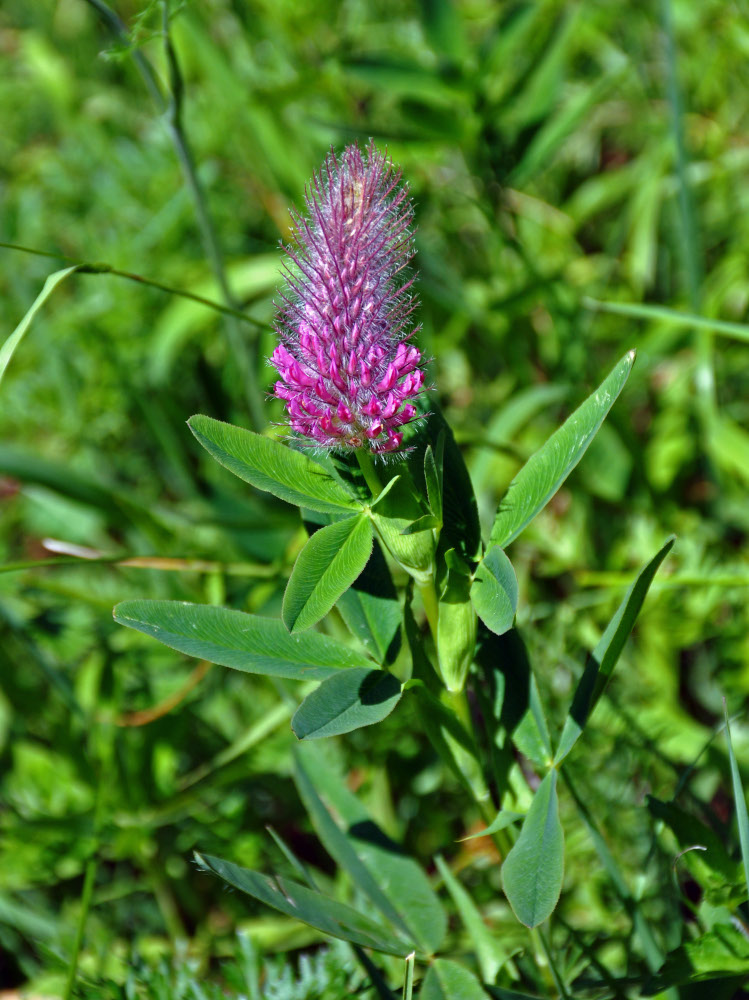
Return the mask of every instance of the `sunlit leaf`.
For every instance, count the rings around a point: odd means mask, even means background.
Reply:
[[[216,460],[240,478],[261,490],[269,492],[289,503],[326,513],[339,513],[360,510],[362,506],[320,465],[307,456],[263,435],[201,415],[190,417],[188,425],[197,439]]]
[[[120,603],[114,610],[115,621],[146,634],[183,653],[246,672],[296,679],[324,680],[342,668],[372,666],[364,656],[331,638],[313,632],[291,636],[281,621],[214,606],[172,601],[133,600]]]
[[[363,571],[369,559],[373,544],[372,524],[368,516],[363,514],[326,525],[314,533],[298,556],[284,595],[282,610],[283,622],[291,632],[296,633],[309,628],[326,615],[344,592],[350,587]]]
[[[635,358],[635,351],[627,353],[600,386],[528,461],[514,478],[498,510],[491,533],[491,544],[505,547],[516,538],[547,504],[582,457],[627,380]]]

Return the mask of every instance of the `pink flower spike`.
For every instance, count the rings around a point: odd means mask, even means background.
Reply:
[[[286,287],[277,311],[276,326],[279,342],[270,360],[281,376],[274,386],[275,396],[285,402],[291,428],[315,446],[344,451],[365,447],[377,455],[401,449],[404,434],[398,429],[418,416],[411,401],[421,390],[424,380],[419,349],[406,341],[413,332],[411,318],[415,305],[408,265],[414,254],[412,233],[413,209],[399,170],[371,142],[364,152],[354,143],[338,157],[331,151],[306,195],[306,215],[293,214],[293,240],[286,259]]]

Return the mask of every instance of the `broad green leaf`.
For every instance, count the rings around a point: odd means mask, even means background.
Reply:
[[[355,668],[334,673],[303,701],[291,720],[292,729],[299,740],[317,739],[345,733],[379,722],[393,711],[401,696],[401,684],[394,675],[384,670],[361,668]]]
[[[0,348],[0,383],[14,353],[30,326],[36,314],[59,284],[74,272],[80,269],[80,264],[56,271],[47,277],[41,291],[17,326],[5,341]]]
[[[435,855],[435,864],[454,903],[473,946],[482,977],[485,981],[493,983],[497,974],[511,955],[498,938],[489,929],[471,896],[458,880],[440,855]]]
[[[516,576],[512,564],[502,549],[496,546],[487,551],[475,572],[470,594],[473,605],[480,618],[489,629],[499,635],[509,630],[513,623],[518,601],[518,588]]]
[[[733,747],[727,710],[724,701],[726,736],[732,779],[733,792],[735,804],[740,846],[747,889],[749,893],[749,816],[747,812],[747,806],[737,762]]]
[[[401,609],[397,593],[379,542],[375,542],[368,562],[365,568],[349,589],[342,594],[337,603],[337,607],[350,630],[373,658],[380,663],[392,663],[400,648]]]
[[[387,894],[381,887],[381,879],[359,857],[352,842],[336,823],[320,797],[298,754],[295,761],[294,778],[301,799],[324,846],[335,860],[348,874],[357,888],[368,897],[371,902],[380,912],[411,944],[408,950],[413,950],[413,934]]]
[[[326,934],[384,953],[404,957],[411,952],[412,948],[400,941],[386,929],[349,906],[290,880],[277,876],[271,877],[239,866],[219,858],[207,855],[196,855],[197,862],[216,874],[229,884],[271,907],[293,918],[308,924]]]
[[[570,710],[564,724],[555,760],[557,765],[565,758],[577,741],[593,709],[603,693],[644,602],[648,591],[658,569],[673,545],[675,539],[672,535],[655,556],[640,572],[626,594],[596,647],[592,653],[575,692]]]
[[[522,923],[531,928],[538,926],[552,913],[560,896],[563,879],[564,856],[563,833],[558,814],[557,783],[557,771],[551,770],[538,787],[518,838],[502,866],[502,880],[504,891],[516,916]]]
[[[547,504],[582,457],[627,380],[635,358],[635,351],[629,351],[599,387],[528,461],[513,479],[496,515],[490,538],[490,544],[505,547],[516,538]]]
[[[426,954],[432,954],[442,945],[447,929],[447,919],[443,908],[427,876],[420,866],[383,832],[360,801],[347,787],[345,776],[329,763],[325,750],[329,744],[303,743],[297,749],[297,757],[305,763],[307,773],[317,792],[345,832],[346,837],[361,861],[366,866],[409,928],[420,949]]]
[[[488,996],[477,979],[468,969],[454,961],[446,959],[437,959],[429,968],[423,982],[419,996],[420,1000],[488,1000]]]
[[[189,419],[188,424],[195,437],[217,461],[240,478],[259,489],[270,493],[289,503],[326,513],[338,513],[361,510],[361,504],[349,494],[326,470],[307,456],[265,436],[201,415],[195,415]]]
[[[266,618],[210,605],[199,605],[183,602],[156,600],[134,600],[121,603],[114,608],[115,621],[151,636],[168,646],[188,655],[247,672],[294,679],[323,680],[343,668],[370,666],[367,658],[335,640],[317,633],[290,635],[280,620]]]
[[[749,941],[739,929],[730,924],[718,924],[705,934],[682,945],[667,955],[665,962],[656,975],[646,982],[643,989],[643,995],[652,996],[671,987],[731,977],[749,977]]]
[[[328,613],[336,602],[361,574],[368,562],[373,547],[373,533],[370,518],[365,514],[329,524],[314,533],[298,556],[284,595],[281,618],[292,634],[308,629]]]

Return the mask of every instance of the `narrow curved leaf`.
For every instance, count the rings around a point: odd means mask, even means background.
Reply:
[[[393,674],[383,670],[362,668],[355,668],[335,673],[324,681],[317,689],[304,699],[291,720],[292,729],[299,740],[317,739],[345,733],[379,722],[392,712],[401,697],[401,684]]]
[[[0,348],[0,382],[13,355],[13,354],[28,330],[36,314],[59,284],[74,272],[80,269],[80,265],[75,265],[56,271],[48,276],[41,291],[17,326],[5,341]]]
[[[488,826],[465,837],[460,838],[460,842],[467,841],[494,834],[502,830],[524,818],[525,814],[521,813],[517,813],[507,810],[500,810],[495,818]]]
[[[551,770],[538,787],[518,838],[502,866],[502,881],[505,893],[516,916],[525,925],[532,928],[543,922],[553,911],[560,896],[563,879],[563,833],[558,814],[557,771]]]
[[[371,665],[367,658],[335,640],[317,633],[290,635],[281,621],[209,605],[199,605],[183,602],[156,600],[134,600],[121,603],[114,608],[114,617],[119,623],[144,633],[183,653],[246,672],[296,679],[323,680],[340,669]]]
[[[595,705],[600,698],[610,678],[627,639],[631,632],[658,569],[673,545],[675,537],[671,536],[655,556],[640,572],[626,594],[593,652],[575,691],[569,713],[565,721],[555,759],[556,765],[565,758],[577,741]]]
[[[547,504],[582,457],[625,384],[635,359],[635,351],[630,351],[624,356],[597,390],[587,399],[528,461],[513,479],[496,515],[490,538],[491,544],[504,547],[516,538]]]
[[[310,776],[297,755],[295,763],[294,778],[300,796],[318,834],[325,847],[338,864],[347,872],[355,885],[410,944],[409,951],[414,947],[413,934],[391,899],[381,886],[379,874],[373,871],[362,861],[349,837],[340,829],[323,802]]]
[[[456,962],[446,959],[437,959],[430,967],[424,980],[420,994],[420,1000],[488,1000],[488,996],[477,979],[468,969]]]
[[[207,855],[195,855],[198,862],[234,887],[286,915],[310,925],[324,933],[381,952],[405,958],[413,949],[402,942],[387,930],[349,906],[293,881],[276,876],[271,877],[239,866],[219,858]]]
[[[727,708],[724,699],[724,705],[726,736],[732,780],[732,785],[735,804],[740,847],[747,889],[749,893],[749,815],[737,761],[733,747]]]
[[[307,456],[263,435],[202,415],[195,415],[188,420],[188,425],[196,438],[217,461],[240,478],[259,489],[270,493],[289,503],[324,513],[338,513],[361,510],[361,505],[320,465]]]
[[[486,626],[497,635],[502,635],[512,627],[518,603],[518,585],[514,569],[509,559],[501,548],[494,546],[487,551],[475,572],[470,594],[471,600],[477,613]]]
[[[347,787],[344,775],[330,764],[326,751],[329,744],[304,742],[297,747],[297,759],[304,762],[310,781],[361,861],[374,876],[378,884],[402,918],[420,949],[426,954],[432,954],[440,948],[447,932],[446,914],[425,872],[398,844],[393,842],[377,824],[362,803]],[[334,844],[328,839],[325,847],[336,857]]]
[[[373,546],[373,531],[369,517],[363,514],[358,517],[347,518],[323,527],[314,533],[298,556],[284,595],[282,610],[282,619],[287,628],[293,633],[308,629],[327,614],[344,592],[356,581],[368,562]]]

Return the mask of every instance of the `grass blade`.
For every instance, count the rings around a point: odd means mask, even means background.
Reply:
[[[29,328],[34,317],[61,282],[77,270],[79,266],[75,265],[55,272],[48,276],[41,291],[21,321],[0,348],[0,383],[15,351]]]

